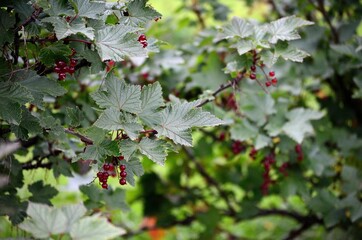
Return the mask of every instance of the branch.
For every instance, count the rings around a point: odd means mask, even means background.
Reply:
[[[233,79],[227,84],[226,85],[222,84],[212,95],[214,97],[215,97],[220,93],[225,90],[231,87],[233,87],[237,85],[243,78],[245,73],[245,71],[243,71],[240,75]],[[198,105],[196,106],[199,107],[200,107],[213,100],[206,99]]]
[[[32,161],[25,163],[22,165],[22,169],[25,170],[29,170],[41,168],[51,169],[52,164],[51,162],[47,163],[41,163],[41,161],[39,161],[35,164],[32,164]]]
[[[64,129],[64,132],[75,136],[77,137],[83,142],[89,145],[93,145],[93,141],[89,138],[81,134],[76,132],[73,130],[69,128],[68,129]]]
[[[332,34],[334,44],[335,43],[339,43],[339,35],[336,29],[332,24],[331,20],[329,17],[327,12],[326,11],[324,3],[324,0],[317,0],[317,5],[312,1],[314,0],[309,0],[309,1],[322,15],[324,19],[328,25],[330,29]]]
[[[206,25],[203,16],[202,18],[202,14],[200,6],[198,2],[198,0],[193,0],[192,7],[192,11],[196,14],[199,24],[200,22],[201,29],[205,29],[206,27]]]
[[[210,176],[206,171],[202,165],[197,161],[196,161],[195,157],[189,148],[183,147],[183,148],[188,156],[194,163],[198,171],[201,175],[206,181],[209,184],[215,187],[220,196],[225,202],[227,205],[227,206],[229,213],[230,216],[234,216],[236,215],[236,211],[231,204],[229,198],[227,194],[220,186],[217,181]]]

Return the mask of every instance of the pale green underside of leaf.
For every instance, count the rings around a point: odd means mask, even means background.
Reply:
[[[162,111],[161,116],[161,124],[160,124],[154,128],[158,131],[158,135],[168,137],[176,143],[181,144],[187,146],[192,146],[191,127],[197,127],[216,126],[224,123],[224,122],[208,112],[204,112],[201,108],[195,108],[195,102],[188,103],[186,102],[184,103],[176,103],[168,106]]]
[[[318,112],[310,109],[298,108],[294,109],[286,114],[287,119],[289,119],[289,121],[285,123],[282,129],[286,135],[287,135],[298,143],[300,144],[306,136],[313,135],[314,131],[313,127],[310,122],[312,120],[317,120],[323,117],[324,114],[322,112]]]
[[[111,131],[114,130],[124,130],[129,137],[133,140],[137,139],[139,132],[143,130],[143,126],[134,121],[134,117],[130,116],[127,116],[127,113],[122,113],[118,110],[114,108],[110,108],[105,110],[94,124],[97,127],[107,130]]]
[[[102,218],[96,215],[92,216],[85,217],[74,223],[72,228],[70,232],[70,236],[75,240],[102,240],[111,239],[126,233],[124,229],[114,226],[108,222],[106,218]]]
[[[85,17],[95,19],[99,19],[99,16],[103,14],[104,14],[105,8],[105,3],[101,1],[78,0],[72,0],[73,3],[74,1],[76,11],[78,16],[83,17]]]
[[[315,24],[312,22],[308,21],[298,18],[294,16],[288,16],[274,21],[267,25],[267,30],[270,34],[269,42],[273,44],[274,44],[279,40],[283,40],[281,41],[287,40],[287,41],[299,39],[301,37],[300,36],[296,30],[298,28],[303,26]]]
[[[108,60],[121,61],[128,57],[147,57],[147,52],[137,40],[138,38],[135,33],[140,29],[126,25],[120,24],[116,26],[110,26],[98,31],[97,32],[95,42],[97,49],[102,61]]]
[[[244,141],[254,138],[258,135],[258,128],[257,128],[251,124],[248,120],[244,119],[241,123],[237,123],[232,126],[230,130],[231,135],[231,139],[235,140]]]
[[[164,102],[162,94],[162,89],[159,83],[157,81],[156,83],[150,84],[142,88],[141,97],[141,110],[139,114],[140,119],[146,124],[150,126],[153,126],[161,121],[161,116],[159,112],[157,112],[160,107],[164,106]]]
[[[113,108],[124,111],[132,113],[137,113],[141,112],[141,91],[140,86],[127,84],[122,80],[118,79],[113,76],[106,79],[106,92],[101,90],[91,93],[92,97],[101,108]]]
[[[164,165],[166,158],[169,145],[166,141],[146,138],[144,138],[138,143],[133,141],[127,140],[125,140],[121,141],[120,145],[122,153],[126,160],[130,159],[135,153],[137,150],[142,154],[146,156],[151,160],[158,164],[163,165]]]
[[[237,36],[241,38],[245,38],[251,36],[253,33],[253,25],[241,18],[235,17],[233,17],[230,24],[228,24],[222,28],[221,27],[220,32],[216,38],[218,40],[226,39],[231,38]]]
[[[49,0],[49,2],[48,7],[50,8],[43,10],[51,16],[65,15],[68,16],[74,16],[75,14],[73,9],[68,8],[68,2],[67,2],[64,4],[61,2],[57,0]]]
[[[146,25],[146,23],[158,17],[161,17],[161,14],[154,9],[150,6],[146,6],[146,4],[148,0],[136,0],[129,2],[127,5],[128,15],[130,16],[124,16],[120,19],[120,23],[121,23],[135,27],[142,27]]]
[[[80,19],[77,19],[70,23],[68,23],[65,19],[58,17],[47,17],[49,18],[45,18],[41,21],[46,22],[48,22],[53,24],[56,35],[56,36],[59,40],[67,37],[71,35],[80,33],[81,34],[92,40],[94,39],[94,31],[92,28],[86,27],[85,23]]]

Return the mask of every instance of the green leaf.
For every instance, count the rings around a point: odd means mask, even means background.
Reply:
[[[279,58],[279,55],[274,52],[273,52],[270,50],[264,50],[266,49],[262,50],[260,54],[261,58],[261,59],[265,65],[269,68],[270,68],[276,63]]]
[[[28,206],[27,213],[30,218],[26,219],[23,223],[19,224],[19,228],[31,233],[35,238],[47,238],[54,234],[58,234],[65,233],[67,229],[67,218],[64,213],[60,209],[52,208],[46,205],[33,203],[31,201]]]
[[[48,8],[43,11],[46,13],[47,13],[51,16],[56,16],[63,15],[70,16],[74,16],[75,14],[73,10],[69,8],[69,5],[68,1],[50,0],[48,0],[49,3],[47,4]]]
[[[137,139],[139,132],[143,130],[143,126],[137,123],[135,118],[130,115],[126,113],[121,113],[119,110],[112,108],[105,110],[94,124],[94,126],[104,129],[109,130],[124,130],[129,137],[133,140]]]
[[[53,173],[55,178],[57,178],[61,175],[63,175],[69,177],[73,177],[72,170],[71,172],[71,167],[69,163],[63,159],[57,156],[51,156],[50,158],[49,156],[49,161],[52,162],[52,167]]]
[[[86,25],[82,18],[78,18],[69,23],[64,18],[58,17],[47,17],[42,20],[42,22],[48,22],[53,24],[57,39],[60,40],[65,38],[71,35],[74,35],[79,33],[83,35],[92,40],[95,38],[94,31],[91,27],[86,27]]]
[[[122,154],[126,160],[129,160],[137,150],[138,148],[138,143],[134,141],[132,141],[128,139],[120,141],[120,149]]]
[[[126,233],[124,229],[117,227],[113,226],[112,224],[108,222],[106,218],[102,218],[99,216],[96,215],[92,216],[85,217],[74,223],[70,231],[70,235],[72,239],[77,240],[104,240],[111,239]]]
[[[130,209],[126,202],[126,197],[125,190],[118,188],[117,188],[113,191],[108,191],[105,193],[103,198],[105,202],[105,206],[108,208],[116,210],[122,209],[120,210],[124,211],[129,211]]]
[[[298,28],[305,26],[315,24],[312,22],[308,21],[298,18],[294,16],[288,16],[274,21],[267,25],[266,29],[270,34],[269,42],[273,44],[277,43],[278,40],[287,41],[293,40],[300,39],[300,36],[296,30]]]
[[[20,71],[15,73],[13,79],[28,90],[32,95],[34,100],[30,101],[39,107],[42,107],[44,97],[49,96],[57,97],[62,95],[68,92],[55,81],[43,76],[39,76],[36,72],[28,70],[23,70],[25,71]]]
[[[231,135],[231,139],[235,140],[244,141],[248,140],[257,136],[258,134],[258,129],[254,126],[246,119],[244,119],[241,123],[235,124],[233,124],[230,130]]]
[[[99,144],[96,143],[92,145],[88,145],[85,150],[84,153],[79,154],[76,159],[82,159],[86,160],[90,159],[92,160],[103,161],[106,157],[107,156],[119,156],[119,147],[116,141],[112,141],[108,139],[104,140]]]
[[[35,117],[24,107],[22,107],[22,112],[21,121],[19,125],[17,125],[11,124],[11,128],[12,132],[14,132],[17,137],[21,139],[26,140],[29,138],[29,134],[38,134],[42,133],[42,129],[39,122],[39,119]]]
[[[143,138],[140,142],[138,146],[141,153],[145,155],[150,159],[156,163],[162,165],[164,165],[166,159],[168,146],[167,142],[162,140],[154,140],[147,138]]]
[[[13,41],[13,34],[11,34],[11,31],[7,31],[14,26],[15,22],[15,17],[10,15],[5,9],[0,9],[0,23],[1,21],[0,28],[0,32],[2,33],[0,36],[0,45],[2,46],[5,42],[12,43]]]
[[[314,133],[313,127],[312,126],[310,122],[312,120],[317,120],[323,117],[324,114],[322,112],[318,112],[310,109],[298,108],[292,110],[286,114],[286,117],[289,121],[285,123],[283,127],[282,128],[286,135],[287,135],[298,143],[300,144],[306,136],[308,136]]]
[[[84,206],[83,204],[75,204],[71,205],[62,206],[61,209],[61,210],[64,214],[67,220],[67,232],[71,231],[70,230],[77,221],[78,221],[86,214],[87,210]]]
[[[135,186],[135,183],[134,176],[138,176],[139,177],[143,175],[144,174],[144,170],[142,165],[139,159],[134,157],[130,157],[132,158],[128,161],[125,161],[121,163],[125,165],[126,165],[126,169],[127,175],[126,179],[129,184],[130,182],[130,185]]]
[[[280,56],[286,60],[288,60],[296,62],[303,62],[303,59],[306,57],[310,56],[308,53],[302,50],[289,46],[288,47],[284,49],[280,49],[276,48],[275,53],[276,56]]]
[[[118,79],[113,76],[106,79],[106,91],[99,91],[91,93],[91,96],[101,108],[113,108],[124,111],[132,113],[137,113],[141,112],[141,91],[140,86],[126,84],[123,80]]]
[[[31,93],[23,86],[22,86],[17,83],[4,82],[0,82],[0,117],[12,124],[19,125],[21,121],[21,104],[24,104],[33,100]]]
[[[175,142],[186,146],[192,146],[191,128],[195,127],[216,126],[224,123],[224,122],[208,112],[203,111],[201,108],[196,108],[197,102],[183,103],[178,103],[172,104],[168,106],[162,111],[161,120],[161,125],[154,127],[160,136],[165,136],[169,138]]]
[[[79,0],[71,0],[74,4],[75,12],[76,10],[77,15],[81,17],[85,17],[95,19],[99,19],[101,14],[102,15],[103,15],[105,11],[105,3],[100,1]]]
[[[255,144],[254,145],[256,150],[262,149],[263,148],[271,144],[272,142],[271,138],[263,134],[258,134],[255,140]]]
[[[53,187],[49,185],[43,185],[44,182],[40,180],[36,182],[30,185],[29,185],[28,189],[32,194],[32,196],[28,199],[33,202],[42,203],[50,205],[51,204],[50,199],[57,195],[58,191]]]
[[[103,29],[98,31],[95,38],[95,42],[97,49],[102,61],[108,60],[121,61],[126,57],[143,57],[147,56],[146,51],[142,46],[137,40],[138,38],[135,33],[140,29],[120,24],[119,25],[106,27]]]
[[[68,45],[66,45],[60,42],[57,42],[53,44],[43,48],[41,48],[39,55],[39,57],[40,61],[48,67],[51,67],[56,61],[61,59],[63,60],[72,53],[71,50]]]
[[[135,27],[143,27],[150,21],[151,21],[156,18],[160,18],[162,15],[150,6],[145,4],[149,1],[147,0],[133,0],[126,5],[127,7],[128,16],[122,16],[122,18],[120,18],[120,23],[121,23]]]
[[[250,51],[251,50],[256,48],[256,47],[252,41],[250,40],[241,40],[239,41],[235,44],[230,47],[236,48],[240,56],[241,55],[242,55]]]
[[[65,120],[67,124],[73,127],[75,127],[79,126],[84,119],[84,115],[82,111],[77,107],[73,108],[67,107],[66,110],[66,118]]]
[[[161,121],[161,116],[158,110],[160,107],[164,106],[164,102],[162,94],[162,89],[159,83],[157,81],[156,83],[150,84],[146,86],[143,86],[141,93],[141,110],[139,114],[140,119],[146,124],[150,126],[153,126]]]
[[[253,33],[253,25],[241,18],[235,17],[233,17],[230,24],[228,24],[222,28],[221,27],[220,32],[217,37],[217,40],[232,38],[236,36],[240,37],[241,38],[245,38],[251,36]]]

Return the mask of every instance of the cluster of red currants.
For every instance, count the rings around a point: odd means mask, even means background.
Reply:
[[[126,178],[127,174],[126,169],[126,165],[122,164],[119,166],[120,174],[120,179],[119,181],[120,185],[125,185],[126,183]],[[121,156],[120,155],[119,160],[123,161],[121,160],[124,160],[124,158],[125,157]]]
[[[142,44],[143,48],[146,48],[148,46],[147,39],[145,35],[146,34],[141,34],[138,39],[138,41]]]
[[[265,83],[266,87],[270,87],[271,85],[276,86],[276,85],[278,82],[277,78],[275,76],[275,72],[270,70],[267,76],[265,72],[264,71],[264,64],[258,62],[258,61],[260,58],[256,50],[252,50],[253,58],[253,64],[250,68],[251,72],[249,77],[251,78],[249,79],[256,80],[256,78],[257,78],[255,73],[256,71],[256,66],[259,66],[262,71],[263,71],[265,75],[266,81]]]
[[[254,160],[256,159],[257,151],[254,147],[253,147],[250,152],[249,155],[250,158]]]
[[[273,153],[268,154],[263,160],[264,171],[263,176],[263,182],[261,188],[262,192],[264,195],[268,194],[269,189],[271,185],[275,183],[275,181],[271,179],[270,172],[272,165],[275,164],[275,154]]]
[[[246,148],[246,147],[242,142],[237,140],[238,141],[233,141],[232,144],[232,151],[235,155],[240,153],[244,151]]]
[[[114,177],[116,177],[117,176],[116,167],[118,165],[117,160],[117,158],[114,158],[116,160],[112,162],[114,163],[107,163],[103,164],[102,168],[103,170],[98,172],[97,175],[97,177],[103,189],[108,189],[108,180],[109,176]],[[127,174],[126,169],[126,165],[122,164],[119,166],[120,172],[120,178],[119,182],[121,185],[125,185],[127,183],[126,178]],[[122,156],[121,155],[118,159],[120,161],[124,160],[124,157]]]
[[[72,50],[72,55],[70,56],[69,65],[65,62],[61,60],[57,61],[54,68],[54,73],[55,71],[58,75],[58,80],[62,81],[63,80],[66,78],[66,73],[69,73],[70,75],[74,74],[75,70],[75,66],[77,65],[77,60],[73,58],[72,58],[75,54],[76,52],[73,48]]]
[[[297,159],[299,162],[303,161],[304,157],[301,144],[297,144],[295,147],[295,151],[297,154]]]
[[[108,180],[109,176],[116,177],[115,168],[113,164],[105,163],[102,168],[103,168],[103,171],[98,172],[97,175],[98,178],[101,185],[103,189],[108,189]]]
[[[279,168],[279,172],[282,173],[286,178],[288,175],[288,174],[287,170],[289,166],[288,162],[284,162]]]

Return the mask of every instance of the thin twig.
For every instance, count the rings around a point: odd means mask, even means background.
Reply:
[[[64,129],[64,132],[75,136],[77,137],[83,142],[89,145],[93,145],[93,141],[87,137],[81,134],[74,131],[74,130],[67,128],[69,129]]]
[[[192,7],[192,11],[196,14],[199,24],[200,22],[201,29],[205,29],[206,27],[205,21],[202,15],[201,8],[198,2],[198,0],[193,0]]]
[[[244,75],[245,72],[242,72],[239,76],[233,79],[227,84],[226,85],[222,84],[212,95],[214,97],[215,97],[220,93],[225,90],[231,87],[233,87],[237,85],[242,79]],[[213,100],[208,99],[204,100],[204,101],[197,105],[197,107],[200,107],[212,101]]]

